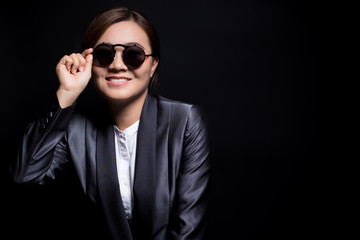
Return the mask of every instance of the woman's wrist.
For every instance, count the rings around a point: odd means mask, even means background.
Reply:
[[[61,108],[65,108],[70,106],[74,104],[77,99],[79,95],[79,94],[76,93],[71,91],[66,90],[59,88],[57,91],[57,97],[59,104]]]

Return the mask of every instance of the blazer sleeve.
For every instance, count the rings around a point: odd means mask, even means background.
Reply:
[[[62,109],[59,105],[56,98],[53,108],[48,113],[32,123],[27,127],[19,147],[17,159],[10,165],[10,174],[13,180],[17,183],[26,183],[43,184],[54,178],[57,173],[63,171],[63,164],[69,161],[66,140],[66,133],[67,127],[75,107],[75,105]]]
[[[168,239],[175,239],[179,240],[186,239],[194,239],[199,240],[204,238],[205,233],[208,202],[208,190],[210,174],[209,146],[207,126],[203,112],[198,107],[193,106],[190,111],[188,116],[184,140],[183,154],[179,172],[176,182],[176,190],[174,202],[171,212],[168,234]]]

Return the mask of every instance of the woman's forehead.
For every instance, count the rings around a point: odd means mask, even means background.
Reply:
[[[113,24],[108,28],[105,31],[99,39],[96,44],[96,45],[102,42],[106,42],[112,44],[120,44],[133,43],[137,43],[142,46],[146,49],[150,48],[149,40],[145,31],[136,23],[132,21],[124,21]]]

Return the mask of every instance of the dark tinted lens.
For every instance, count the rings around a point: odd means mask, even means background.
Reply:
[[[132,46],[127,48],[126,49],[123,53],[125,64],[132,67],[138,67],[144,62],[145,58],[145,54],[143,50],[140,47],[136,46]]]
[[[110,65],[111,63],[114,59],[114,53],[113,49],[109,46],[105,44],[101,44],[95,48],[93,53],[94,61],[99,64],[102,65]]]

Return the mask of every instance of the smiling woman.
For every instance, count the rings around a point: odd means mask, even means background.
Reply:
[[[130,114],[136,114],[135,118],[139,118],[143,103],[146,97],[149,83],[157,67],[159,61],[157,57],[144,57],[152,55],[148,37],[145,31],[136,23],[132,21],[122,21],[111,25],[102,35],[97,41],[94,54],[95,58],[95,63],[93,67],[93,80],[96,87],[105,98],[114,106],[123,105],[124,102],[131,103],[131,109]],[[107,62],[107,66],[99,64],[104,58],[100,51],[104,52],[104,44],[99,44],[104,42],[114,44],[114,58]],[[134,56],[139,55],[141,56],[141,52],[144,52],[142,63],[138,62],[138,66],[129,66],[129,56],[134,63]],[[131,125],[122,126],[118,125],[119,129],[125,129]],[[101,53],[102,57],[98,57]],[[143,49],[138,46],[143,46]],[[103,50],[99,49],[101,46]]]
[[[57,99],[54,107],[46,116],[30,124],[24,135],[17,161],[12,164],[11,171],[14,181],[18,183],[45,184],[52,182],[62,173],[71,168],[75,171],[83,193],[91,204],[102,213],[112,239],[201,239],[205,236],[206,218],[208,201],[207,196],[210,168],[208,138],[204,114],[198,106],[171,100],[149,93],[148,88],[156,81],[160,59],[158,37],[150,21],[139,12],[122,7],[117,7],[100,13],[90,25],[83,43],[84,48],[83,52],[64,56],[57,65],[56,71],[60,84],[56,94]],[[90,112],[82,113],[77,111],[75,102],[91,80],[106,101],[106,106],[94,107]]]
[[[91,48],[95,46],[105,31],[112,25],[118,22],[126,21],[130,21],[137,24],[146,34],[148,39],[148,43],[152,51],[152,56],[160,60],[160,44],[158,36],[155,29],[153,25],[144,15],[137,11],[125,11],[121,8],[112,8],[114,9],[107,10],[105,14],[100,14],[94,18],[87,31],[83,40],[83,49]],[[152,78],[151,85],[156,84],[157,80],[158,73],[158,69],[157,67]]]

